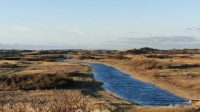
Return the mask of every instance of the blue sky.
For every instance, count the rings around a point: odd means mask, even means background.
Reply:
[[[46,46],[54,46],[58,48],[73,48],[96,49],[121,49],[143,47],[147,46],[165,49],[176,48],[200,48],[200,13],[199,0],[126,0],[0,0],[0,44],[14,44]]]

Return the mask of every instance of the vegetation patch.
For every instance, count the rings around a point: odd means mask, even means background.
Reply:
[[[63,76],[59,76],[55,74],[39,74],[35,75],[21,75],[5,76],[1,76],[0,79],[0,90],[3,91],[23,90],[28,90],[45,89],[57,89],[68,88],[72,86],[73,86],[74,81],[71,79],[67,77]]]
[[[0,64],[0,68],[14,68],[19,67],[15,64],[7,62],[4,62]]]

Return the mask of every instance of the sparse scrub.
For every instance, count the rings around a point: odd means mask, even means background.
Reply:
[[[3,61],[0,64],[0,112],[55,112],[74,112],[115,111],[123,111],[127,109],[131,106],[134,108],[129,111],[131,112],[138,111],[151,112],[169,112],[167,111],[176,112],[198,112],[199,102],[195,103],[195,108],[182,106],[170,107],[154,107],[132,106],[134,104],[124,103],[124,100],[109,94],[101,88],[102,83],[99,82],[94,79],[91,73],[91,68],[86,66],[79,65],[71,62],[55,62],[56,59],[68,56],[77,57],[77,61],[93,61],[104,62],[114,66],[135,77],[150,83],[154,84],[175,94],[192,100],[193,101],[199,101],[200,97],[199,95],[200,91],[200,69],[199,71],[200,63],[200,56],[194,53],[197,51],[190,50],[186,51],[180,50],[173,50],[167,51],[154,49],[144,48],[139,50],[135,50],[136,55],[124,52],[100,50],[68,50],[24,51],[2,51],[0,57]],[[193,54],[181,54],[190,52]],[[123,110],[119,110],[122,106]],[[19,68],[21,70],[15,70]]]
[[[2,63],[0,64],[0,68],[16,68],[17,66],[18,65],[7,62]]]
[[[128,58],[121,54],[117,54],[119,55],[111,55],[106,58],[110,59],[128,59]]]
[[[23,90],[29,90],[42,89],[46,89],[63,88],[68,88],[72,86],[73,86],[73,80],[65,76],[59,76],[55,74],[36,74],[34,75],[16,75],[8,77],[6,76],[1,76],[0,79],[0,91]]]
[[[83,55],[78,58],[82,60],[87,59],[97,59],[95,57],[87,55]]]
[[[164,54],[160,55],[156,54],[148,54],[150,55],[145,55],[146,58],[156,58],[160,59],[173,58],[173,56],[171,55]]]
[[[105,93],[101,87],[102,83],[99,82],[94,79],[91,73],[91,69],[90,67],[72,63],[60,62],[39,62],[33,62],[29,63],[25,62],[17,62],[17,64],[23,65],[28,65],[21,71],[16,72],[12,74],[0,76],[0,111],[7,112],[12,112],[10,111],[17,112],[91,112],[98,111],[102,112],[107,111],[112,111],[118,108],[116,105],[112,104],[107,100],[103,99],[108,93],[104,96]],[[109,98],[114,98],[120,100],[112,96],[109,96]]]
[[[60,90],[53,90],[43,91],[40,90],[36,91],[32,91],[22,92],[24,91],[17,92],[19,91],[13,92],[0,92],[0,95],[2,99],[0,105],[0,111],[5,112],[12,112],[10,111],[17,112],[78,112],[76,111],[85,112],[91,112],[95,110],[96,108],[94,104],[98,102],[96,101],[92,98],[91,97],[82,95],[80,91]]]
[[[184,64],[180,65],[172,65],[168,68],[171,69],[184,69],[195,68],[200,67],[200,64]]]
[[[168,63],[165,63],[167,62],[163,63],[153,59],[138,59],[131,61],[127,62],[128,65],[133,67],[138,70],[147,70],[158,69],[167,68],[172,64]]]
[[[55,61],[57,59],[64,58],[64,55],[60,54],[47,54],[43,55],[28,55],[21,58],[21,60],[26,61]]]

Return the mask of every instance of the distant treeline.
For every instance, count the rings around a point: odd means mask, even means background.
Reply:
[[[200,54],[200,49],[176,49],[164,50],[156,49],[147,47],[143,47],[145,48],[135,49],[126,50],[125,53],[134,54]]]

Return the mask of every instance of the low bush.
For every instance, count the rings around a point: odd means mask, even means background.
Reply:
[[[155,58],[162,59],[169,58],[173,58],[173,56],[165,54],[166,55],[162,54],[164,55],[159,55],[153,54],[155,55],[149,54],[151,55],[145,55],[146,58]]]
[[[200,67],[200,65],[198,64],[183,64],[181,65],[172,65],[168,68],[171,69],[184,69],[195,68]]]
[[[141,59],[137,59],[127,63],[129,64],[129,65],[134,67],[135,69],[142,70],[146,70],[159,69],[170,68],[168,67],[172,64],[171,63],[167,63],[156,61],[158,60],[150,59],[145,59],[139,60]]]
[[[96,58],[92,56],[87,56],[83,55],[78,58],[82,60],[85,59],[96,59]]]
[[[60,76],[52,74],[36,74],[32,75],[15,75],[8,77],[10,76],[1,76],[0,79],[0,89],[1,91],[10,90],[8,91],[17,90],[28,90],[45,89],[52,89],[56,88],[58,89],[63,88],[67,88],[72,86],[74,81],[71,79],[67,77]]]
[[[8,63],[9,62],[5,62],[1,64],[0,63],[0,68],[16,68],[18,66],[16,64]]]

